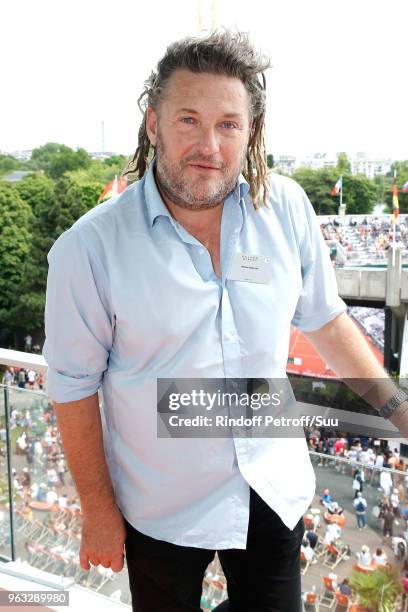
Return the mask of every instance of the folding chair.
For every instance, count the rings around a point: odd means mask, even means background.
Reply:
[[[67,525],[70,529],[74,529],[75,530],[80,531],[82,527],[82,514],[80,510],[78,510],[72,511],[71,509],[67,508],[67,512],[69,517],[69,521]]]
[[[24,545],[24,547],[26,552],[26,556],[28,564],[36,568],[36,564],[40,556],[40,552],[36,546],[36,545],[26,541]]]
[[[337,610],[340,608],[347,610],[345,611],[349,610],[350,602],[350,600],[348,596],[340,592],[336,592],[335,597],[336,595],[337,606]]]
[[[34,522],[33,520],[27,519],[23,519],[23,525],[21,529],[19,529],[19,530],[23,536],[27,538],[31,538],[31,535],[37,531],[38,531],[38,524],[37,526],[38,521]]]
[[[319,538],[318,539],[316,545],[314,549],[315,554],[318,559],[326,553],[326,547],[323,541]]]
[[[32,522],[32,528],[28,536],[26,536],[33,540],[35,540],[38,544],[44,538],[48,531],[48,527],[41,522],[41,521],[34,519]]]
[[[307,592],[306,595],[305,599],[303,602],[303,608],[304,612],[318,612],[319,610],[319,606],[318,597],[317,593],[313,592]]]
[[[307,530],[314,530],[314,528],[313,517],[308,515],[307,515],[303,517],[303,519],[306,531]]]
[[[23,514],[21,510],[16,509],[15,512],[15,518],[14,529],[17,533],[23,530],[26,524],[27,519],[23,516]]]
[[[43,545],[36,542],[32,543],[27,543],[26,549],[28,553],[28,561],[30,565],[39,569],[44,570],[52,561],[49,556],[48,552]]]
[[[326,555],[323,564],[333,570],[345,556],[345,552],[341,553],[333,544],[327,544],[326,549]]]
[[[335,587],[333,583],[333,579],[328,576],[323,576],[324,590],[321,594],[319,600],[319,606],[325,608],[330,609],[336,604]]]

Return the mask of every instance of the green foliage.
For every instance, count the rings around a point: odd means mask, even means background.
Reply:
[[[383,175],[378,175],[374,177],[373,181],[376,188],[376,199],[378,203],[384,203],[385,201],[385,194],[387,182],[390,180]]]
[[[336,167],[339,174],[342,175],[346,173],[350,173],[351,171],[351,165],[347,155],[345,152],[343,152],[339,154]]]
[[[346,212],[349,214],[364,214],[372,212],[373,207],[377,200],[377,189],[373,181],[368,178],[364,175],[359,175],[355,176],[349,175],[345,175],[343,178],[343,197],[346,204]]]
[[[84,214],[97,205],[98,199],[103,189],[103,184],[97,182],[81,183],[69,176],[63,176],[55,185],[55,194],[58,207],[56,218],[56,231],[58,236],[71,227],[73,223],[79,219]]]
[[[114,166],[121,167],[122,171],[124,169],[128,161],[125,155],[113,155],[105,159],[103,163],[107,166]]]
[[[16,331],[32,331],[43,328],[46,284],[48,267],[47,255],[57,237],[68,228],[81,216],[96,205],[99,196],[103,188],[103,183],[95,181],[79,181],[66,174],[56,182],[44,174],[31,173],[13,187],[0,183],[0,326],[3,338],[8,338]],[[105,172],[113,172],[112,168],[106,167],[101,163]]]
[[[20,322],[15,313],[16,298],[21,290],[25,275],[25,271],[29,255],[31,240],[31,228],[33,217],[30,206],[22,199],[14,188],[8,185],[0,183],[0,327],[13,331],[20,329]]]
[[[25,268],[25,272],[21,290],[16,301],[15,310],[15,315],[26,330],[40,329],[43,325],[47,271],[47,254],[57,236],[57,214],[59,209],[55,200],[54,183],[50,178],[40,174],[29,174],[15,187],[22,199],[30,206],[33,213],[32,230],[29,257]]]
[[[91,159],[88,154],[84,149],[80,148],[76,151],[64,145],[56,143],[47,143],[47,144],[33,150],[30,162],[30,167],[35,170],[42,170],[50,177],[56,180],[62,176],[66,172],[89,167],[91,163]]]
[[[402,161],[397,161],[394,165],[396,169],[397,173],[397,183],[401,186],[408,181],[408,160],[400,160]]]
[[[319,170],[315,170],[308,168],[301,167],[294,172],[293,177],[303,188],[306,192],[317,214],[324,215],[334,215],[338,213],[339,198],[331,196],[331,191],[335,183],[338,179],[338,173],[336,169],[332,168],[327,168]]]
[[[79,169],[80,168],[88,168],[91,162],[91,159],[86,151],[80,148],[76,152],[66,147],[66,150],[53,157],[50,163],[49,172],[49,176],[55,180],[61,177],[66,172]]]
[[[271,169],[274,167],[274,156],[272,154],[268,154],[267,157],[267,166],[270,170]]]
[[[399,209],[401,213],[408,213],[408,192],[401,192],[402,187],[408,180],[408,160],[403,161],[399,161],[394,164],[391,172],[387,176],[385,180],[384,190],[385,194],[385,201],[387,205],[388,212],[392,213],[392,186],[394,182],[394,168],[397,172],[396,183],[399,190],[398,196],[399,204]]]
[[[31,207],[35,216],[45,207],[50,207],[50,202],[54,196],[54,192],[53,181],[42,174],[36,173],[30,173],[14,186],[16,190],[22,199],[28,203]]]
[[[386,566],[369,573],[364,573],[354,570],[350,579],[350,586],[353,592],[358,595],[360,604],[371,612],[394,612],[396,602],[398,595],[402,593],[402,587],[399,572],[397,568],[392,566]]]
[[[99,160],[93,160],[89,168],[72,171],[67,173],[67,176],[71,177],[74,181],[80,184],[85,184],[94,182],[98,182],[104,185],[110,182],[114,179],[115,175],[119,177],[121,175],[125,165],[121,163],[108,165]]]
[[[302,167],[296,170],[292,177],[304,188],[317,214],[324,215],[337,215],[340,199],[338,195],[332,196],[331,191],[339,177],[339,172],[337,168],[325,168],[317,170]],[[366,214],[371,212],[376,201],[377,195],[377,189],[374,182],[362,175],[354,176],[349,173],[343,173],[343,201],[346,205],[346,210],[347,214]]]
[[[20,169],[21,163],[15,158],[13,156],[0,154],[0,176],[5,175],[15,170]]]

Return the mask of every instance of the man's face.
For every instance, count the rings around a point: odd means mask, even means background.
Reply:
[[[162,192],[173,203],[189,210],[200,210],[212,208],[220,204],[233,189],[244,166],[250,129],[249,108],[249,96],[242,82],[237,78],[206,73],[198,74],[185,70],[177,70],[172,75],[165,90],[157,113],[150,107],[147,112],[147,132],[152,145],[156,147],[156,179]]]

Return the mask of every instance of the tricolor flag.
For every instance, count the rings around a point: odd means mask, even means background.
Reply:
[[[393,213],[394,217],[393,219],[393,223],[396,224],[397,222],[399,211],[398,190],[397,184],[393,184],[392,189],[392,199]]]
[[[127,179],[124,177],[120,177],[119,179],[115,176],[114,180],[107,184],[98,200],[98,203],[105,201],[121,193],[125,190],[128,185]]]
[[[408,192],[408,180],[403,186],[401,191],[404,192]]]
[[[331,194],[333,196],[338,194],[342,189],[342,177],[340,177],[332,189]]]

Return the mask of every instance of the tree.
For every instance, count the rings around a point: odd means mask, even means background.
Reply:
[[[326,168],[315,170],[303,167],[296,170],[293,177],[303,188],[306,192],[317,214],[322,215],[337,215],[340,200],[338,195],[332,196],[331,191],[338,178],[339,173],[337,168]],[[364,176],[354,176],[349,173],[343,174],[343,200],[346,205],[346,212],[349,214],[366,214],[371,212],[376,201],[377,197],[377,188],[374,182]]]
[[[66,175],[72,178],[75,182],[83,184],[98,182],[104,185],[112,181],[115,176],[120,176],[125,166],[121,164],[116,164],[107,165],[103,162],[99,160],[92,160],[90,166],[85,169],[80,169],[72,171],[66,173]]]
[[[33,149],[29,162],[31,170],[42,170],[48,173],[49,166],[52,158],[60,152],[61,148],[66,146],[56,143],[49,142],[44,145],[37,148]]]
[[[16,298],[21,288],[29,253],[31,238],[30,228],[32,221],[32,213],[28,204],[21,199],[18,193],[13,187],[0,182],[0,328],[2,332],[2,342],[11,341],[11,334],[22,328],[22,324],[15,314]]]
[[[16,315],[26,330],[35,330],[43,328],[46,284],[48,266],[47,261],[47,254],[57,236],[57,214],[59,209],[55,200],[54,185],[53,181],[44,175],[34,173],[26,176],[15,188],[22,200],[30,206],[33,214],[31,238],[29,253],[21,288],[16,300]]]
[[[7,304],[8,322],[6,327],[10,331],[34,331],[43,329],[46,285],[48,268],[47,255],[55,240],[81,216],[97,204],[103,185],[97,182],[79,183],[65,175],[55,183],[48,177],[38,173],[31,173],[9,191],[26,212],[27,226],[31,229],[27,235],[20,231],[20,226],[16,225],[15,230],[19,236],[24,236],[25,257],[23,264],[19,261],[18,291],[7,286],[8,300]],[[0,276],[11,277],[10,272],[1,270]],[[4,242],[1,234],[2,247]],[[18,285],[15,279],[13,285]]]
[[[66,172],[89,167],[91,160],[88,154],[84,149],[80,148],[76,151],[64,145],[56,143],[47,143],[47,144],[33,150],[30,161],[30,167],[35,170],[42,170],[50,177],[56,180],[62,176]]]
[[[314,170],[309,168],[301,167],[294,172],[293,177],[303,188],[306,192],[317,214],[324,215],[335,215],[338,211],[338,203],[331,195],[331,191],[338,177],[337,170],[332,168],[326,168],[319,170]]]
[[[267,157],[267,166],[270,170],[271,169],[274,167],[274,158],[273,154],[268,154]]]
[[[337,169],[339,174],[351,173],[351,165],[347,155],[344,151],[338,155],[337,165],[336,167]]]
[[[393,208],[392,201],[392,188],[395,181],[398,191],[399,209],[401,213],[408,213],[408,192],[402,192],[402,187],[408,180],[408,160],[404,160],[402,161],[398,161],[394,163],[391,170],[387,175],[384,186],[385,200],[389,213],[391,213]],[[396,173],[396,178],[394,178],[394,170]]]
[[[122,168],[122,170],[124,169],[128,161],[125,155],[112,155],[104,160],[103,163],[108,166],[118,166]]]
[[[12,156],[8,155],[0,154],[0,175],[4,175],[9,173],[20,168],[22,164],[17,159]]]
[[[343,175],[344,196],[344,200],[346,204],[346,212],[349,214],[364,214],[371,213],[375,204],[377,201],[377,188],[375,182],[363,175],[351,176],[353,175]]]
[[[76,152],[67,147],[51,159],[49,170],[49,176],[55,180],[61,177],[66,172],[83,168],[88,168],[91,162],[91,158],[85,150],[80,147]]]
[[[64,176],[55,184],[55,194],[58,205],[58,209],[56,212],[56,231],[58,236],[65,231],[85,213],[97,205],[98,199],[103,189],[103,184],[96,182],[81,183],[69,176]]]
[[[368,612],[390,612],[395,609],[398,597],[403,591],[399,572],[397,567],[393,566],[385,566],[369,573],[365,573],[353,570],[350,580],[350,585],[354,593],[358,596],[360,605]]]
[[[395,179],[396,174],[396,179],[398,183],[404,184],[408,179],[408,160],[399,160],[392,163],[390,171],[385,176],[393,182]]]

